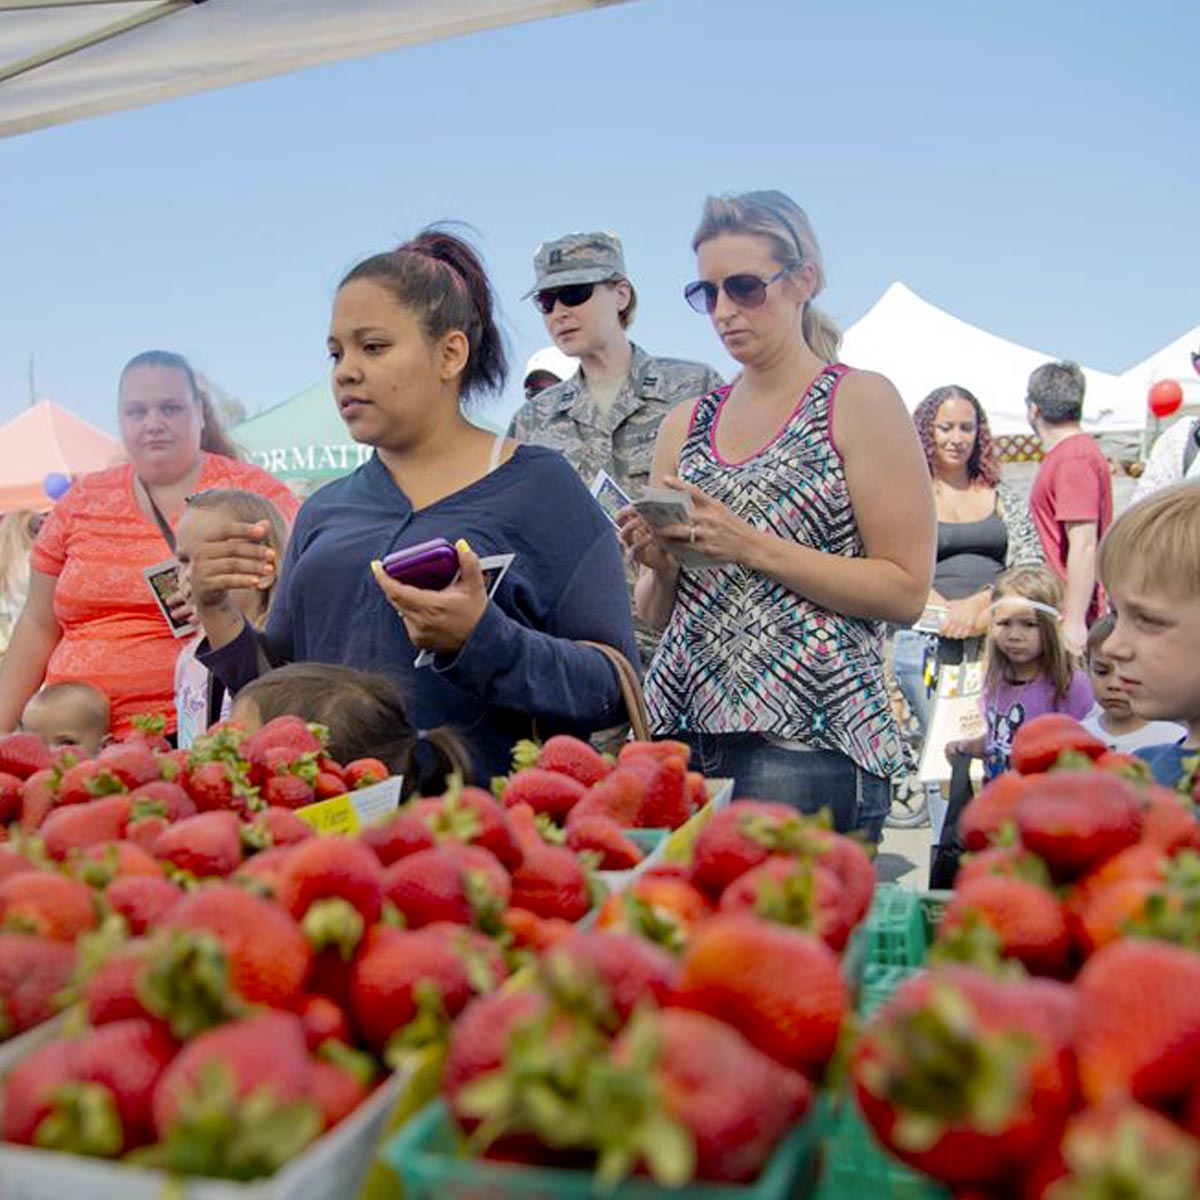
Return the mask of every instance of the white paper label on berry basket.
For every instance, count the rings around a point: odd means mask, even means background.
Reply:
[[[296,809],[296,814],[318,833],[324,835],[353,835],[362,828],[384,819],[398,808],[404,777],[397,775],[359,790]]]

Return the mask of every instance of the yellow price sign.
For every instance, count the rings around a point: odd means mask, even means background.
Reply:
[[[358,831],[359,825],[357,813],[348,794],[296,809],[296,814],[320,835],[353,835]]]
[[[353,792],[305,806],[296,810],[296,814],[319,834],[353,836],[363,827],[387,818],[398,806],[403,780],[403,776],[392,776],[382,782]]]

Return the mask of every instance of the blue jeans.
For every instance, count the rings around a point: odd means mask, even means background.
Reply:
[[[924,683],[924,665],[929,648],[937,643],[936,635],[919,632],[914,629],[897,629],[893,637],[892,656],[892,667],[897,686],[915,717],[923,735],[928,731],[931,708],[931,698]]]
[[[678,735],[692,746],[692,765],[710,778],[734,778],[734,797],[769,800],[786,804],[807,815],[829,807],[836,832],[855,833],[872,845],[878,844],[890,805],[890,786],[888,780],[865,771],[843,754],[828,749],[796,750],[775,746],[760,734],[712,734],[692,732]]]

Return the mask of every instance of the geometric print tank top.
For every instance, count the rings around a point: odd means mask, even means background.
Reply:
[[[705,569],[680,568],[674,608],[644,683],[653,732],[763,733],[842,753],[871,774],[889,777],[901,768],[901,744],[883,678],[883,623],[828,611],[762,574],[736,563]],[[777,436],[757,454],[739,464],[723,460],[716,448],[716,428],[730,387],[720,388],[699,400],[679,460],[678,476],[720,501],[754,527],[829,554],[860,558],[865,552],[853,515],[842,459],[831,437],[833,400],[847,366],[833,363],[816,377]]]

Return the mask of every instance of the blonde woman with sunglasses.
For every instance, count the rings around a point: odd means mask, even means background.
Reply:
[[[676,490],[691,503],[689,521],[654,529],[629,508],[620,515],[624,543],[641,568],[635,596],[639,616],[665,631],[645,684],[656,733],[687,739],[704,771],[735,777],[737,793],[787,802],[804,812],[830,807],[836,827],[878,841],[889,804],[889,777],[901,768],[900,743],[882,673],[883,622],[910,624],[919,617],[931,583],[935,522],[929,478],[919,440],[897,391],[884,377],[837,362],[839,333],[813,302],[825,284],[821,254],[805,213],[783,193],[771,191],[707,199],[694,243],[700,277],[684,290],[690,306],[709,317],[717,336],[742,369],[732,383],[673,410],[659,428],[650,481]]]

